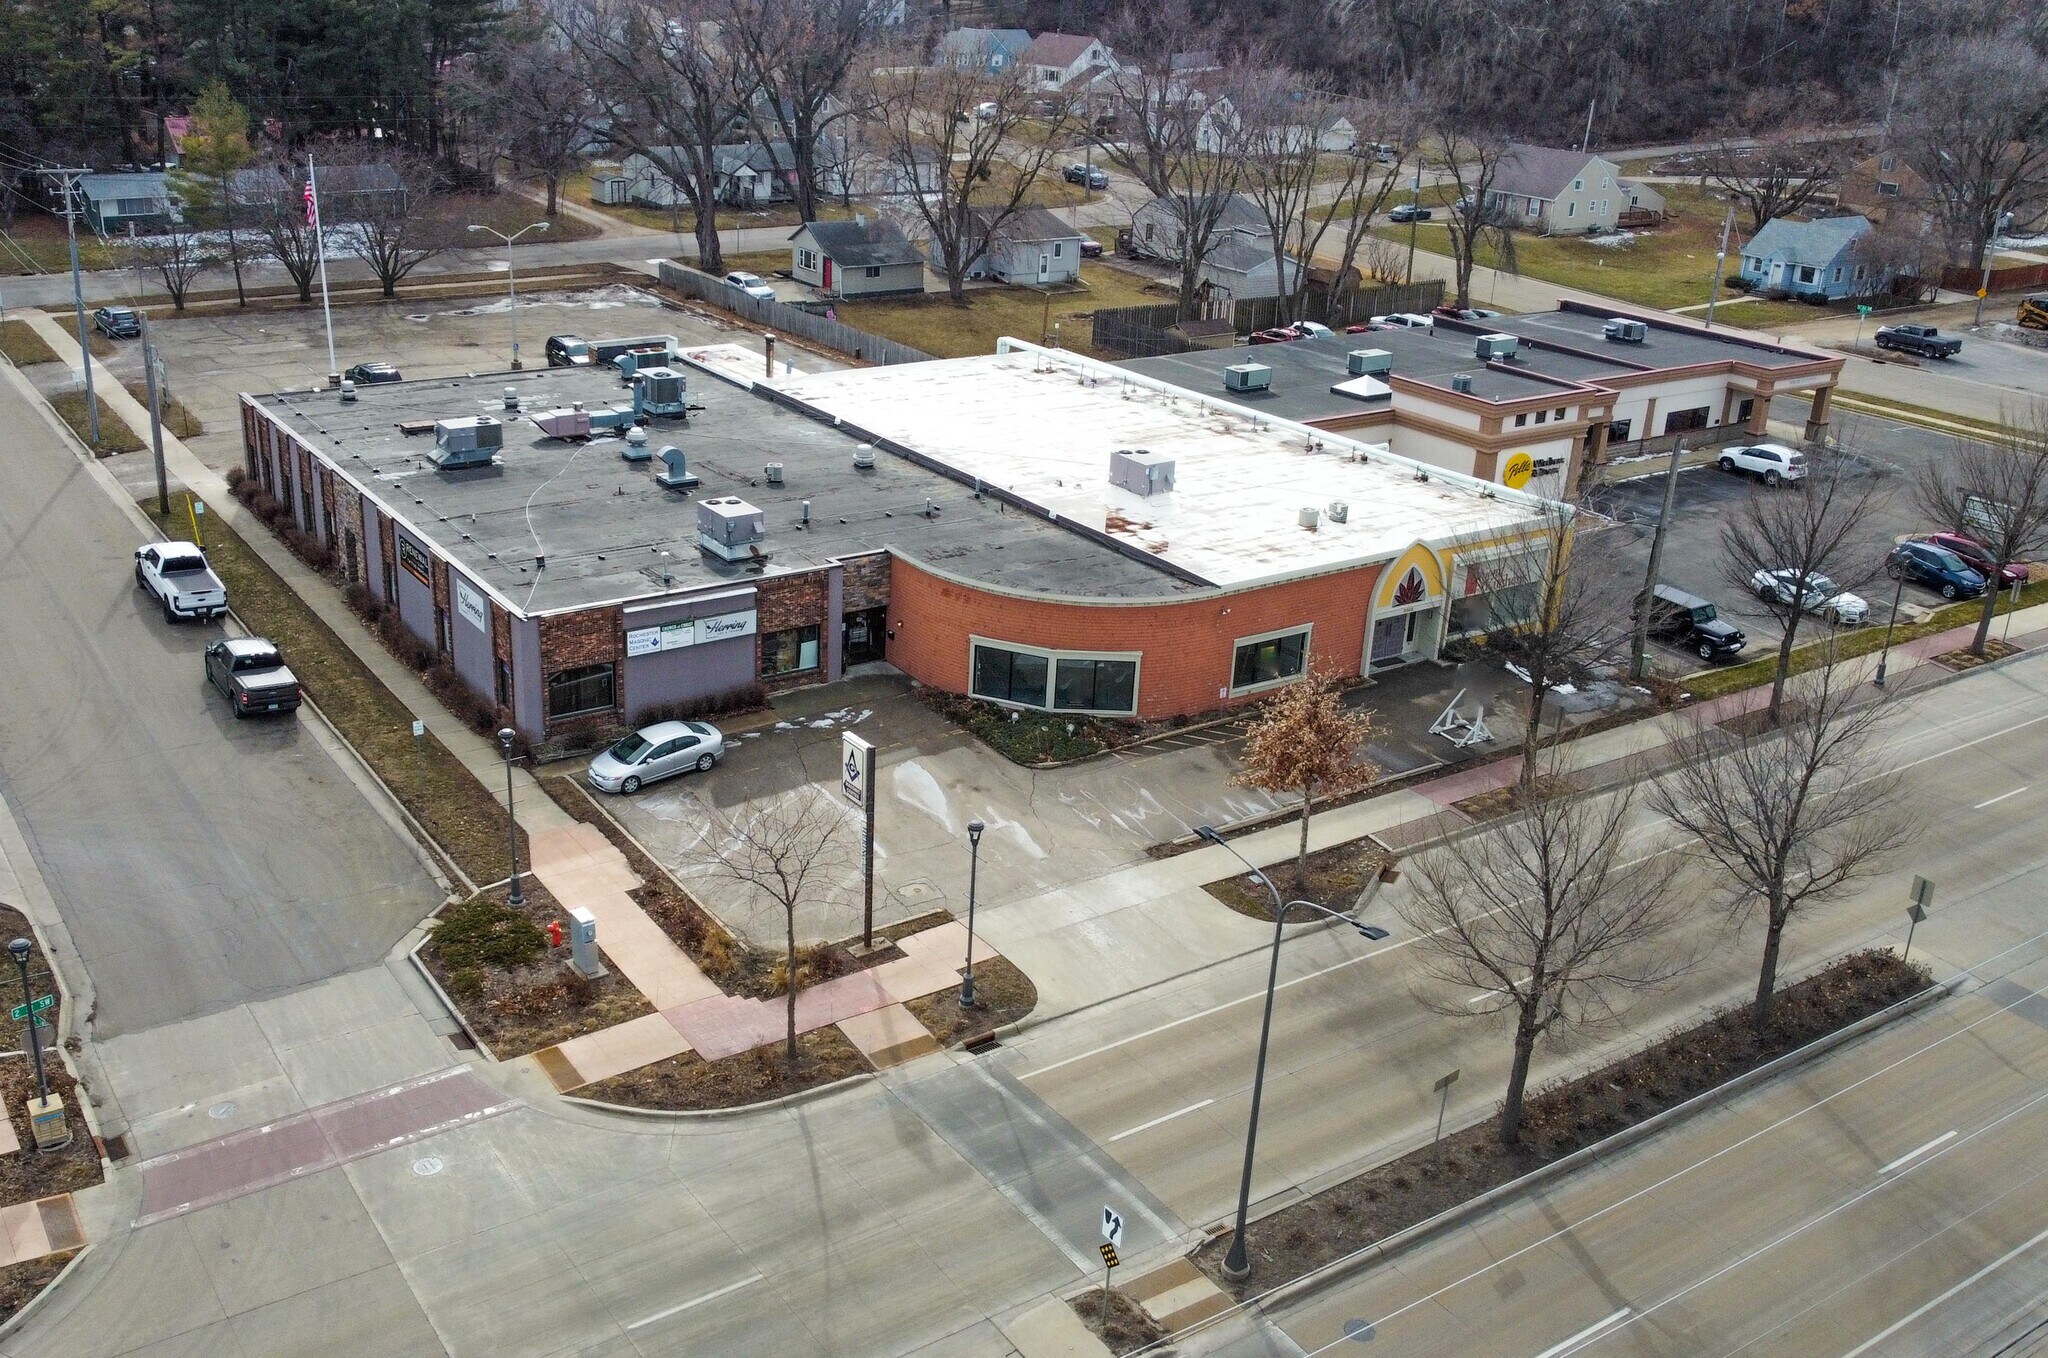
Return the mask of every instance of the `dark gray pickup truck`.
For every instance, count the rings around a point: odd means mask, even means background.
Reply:
[[[233,638],[214,642],[204,651],[207,681],[227,698],[237,719],[256,713],[276,713],[299,708],[302,700],[301,686],[272,643],[262,638]]]
[[[1874,339],[1879,348],[1900,351],[1928,358],[1949,358],[1959,353],[1962,347],[1961,340],[1944,336],[1934,327],[1915,324],[1903,324],[1879,329]]]

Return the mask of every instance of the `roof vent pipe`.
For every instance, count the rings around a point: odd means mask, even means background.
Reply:
[[[519,407],[520,400],[518,387],[508,385],[502,389],[502,400],[504,409],[515,412]]]

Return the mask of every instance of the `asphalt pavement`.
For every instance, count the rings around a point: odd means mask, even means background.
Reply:
[[[310,712],[274,720],[237,721],[202,679],[201,651],[222,632],[218,624],[167,624],[133,583],[131,552],[143,539],[9,369],[0,375],[0,453],[7,465],[7,490],[0,501],[0,645],[9,681],[0,688],[0,797],[12,811],[88,971],[97,1003],[94,1032],[103,1038],[175,1022],[375,963],[442,898],[415,852],[366,801]]]

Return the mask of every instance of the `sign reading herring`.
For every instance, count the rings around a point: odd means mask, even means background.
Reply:
[[[629,658],[688,647],[694,645],[742,638],[754,635],[757,629],[757,614],[753,611],[742,612],[668,623],[631,630],[626,633],[626,653]]]

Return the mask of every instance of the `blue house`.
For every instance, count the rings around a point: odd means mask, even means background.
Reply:
[[[1796,297],[1822,297],[1835,300],[1881,292],[1891,281],[1878,266],[1864,262],[1855,245],[1873,229],[1871,223],[1860,215],[1808,221],[1775,218],[1742,247],[1742,277],[1756,290],[1779,290]]]
[[[991,74],[998,74],[1014,66],[1033,42],[1031,34],[1021,29],[958,28],[945,33],[939,44],[939,63],[961,70],[984,69]]]

